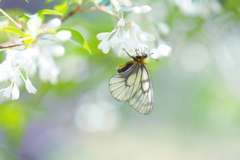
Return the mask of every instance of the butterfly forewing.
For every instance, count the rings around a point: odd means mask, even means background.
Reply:
[[[136,86],[138,85],[134,82],[137,81],[139,78],[138,68],[139,69],[137,65],[134,65],[129,68],[129,69],[114,76],[110,79],[109,84],[109,88],[111,93],[113,97],[119,101],[127,101],[130,97],[134,96],[133,95],[140,86]]]
[[[111,78],[109,82],[109,88],[112,95],[116,100],[121,101],[126,101],[137,111],[142,114],[149,114],[151,111],[153,107],[153,93],[151,80],[149,72],[146,64],[144,63],[132,63],[132,65],[125,65],[129,68],[124,68],[117,70],[120,72],[119,73]]]

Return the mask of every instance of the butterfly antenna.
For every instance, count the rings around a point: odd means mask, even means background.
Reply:
[[[143,48],[141,48],[141,52],[142,56],[146,53],[145,52],[144,53]]]
[[[133,58],[135,57],[131,56],[124,48],[122,49],[126,52],[129,57]]]
[[[135,49],[135,52],[137,56],[140,56],[138,53],[139,50],[137,49]]]
[[[151,53],[147,56],[151,58],[148,58],[154,60],[159,61],[159,59],[155,59],[150,57],[153,53],[154,54],[153,52]]]

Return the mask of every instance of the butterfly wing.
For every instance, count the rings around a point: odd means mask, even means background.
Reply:
[[[109,88],[112,95],[116,100],[121,101],[127,101],[135,94],[138,89],[139,91],[140,86],[141,74],[141,70],[139,69],[139,65],[135,64],[132,65],[132,66],[127,69],[127,70],[116,75],[111,78],[109,82]]]
[[[112,95],[116,100],[121,101],[128,101],[133,108],[137,111],[142,114],[149,114],[151,111],[153,107],[153,93],[151,80],[149,72],[147,67],[146,64],[142,63],[136,63],[131,66],[126,70],[112,77],[109,82],[109,88]]]
[[[153,108],[154,100],[152,84],[150,74],[148,70],[148,68],[146,64],[139,64],[139,67],[142,73],[141,77],[140,86],[141,86],[136,92],[128,101],[133,108],[137,111],[142,114],[147,114],[151,113],[151,112]]]

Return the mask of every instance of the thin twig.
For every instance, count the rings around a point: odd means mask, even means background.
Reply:
[[[17,40],[19,41],[8,42],[1,44],[0,45],[0,49],[11,48],[12,47],[24,45],[24,42],[20,40],[21,41]]]
[[[8,18],[9,20],[13,22],[16,26],[17,27],[20,29],[24,28],[23,27],[22,25],[18,23],[10,16],[4,11],[0,8],[0,12]]]

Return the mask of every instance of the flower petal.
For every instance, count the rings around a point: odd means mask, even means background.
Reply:
[[[97,36],[98,40],[101,40],[108,39],[111,34],[112,33],[106,32],[102,32],[104,33],[99,33]]]
[[[35,15],[30,16],[30,18],[27,23],[27,27],[30,32],[30,33],[34,39],[37,37],[39,30],[42,24],[42,20],[39,16],[38,18],[38,14],[33,14]]]
[[[12,85],[11,85],[5,89],[3,93],[4,98],[8,98],[6,99],[10,98],[10,97],[12,90]]]
[[[49,47],[49,51],[51,52],[53,56],[59,57],[64,55],[65,51],[65,49],[62,45],[56,44],[54,45],[53,45]]]
[[[113,48],[116,47],[120,42],[121,44],[121,38],[120,38],[115,35],[111,38],[111,42],[110,40],[111,44],[112,49]]]
[[[132,10],[133,12],[137,14],[141,14],[141,7],[135,6],[137,7],[133,7]]]
[[[122,17],[118,22],[118,24],[117,22],[118,27],[124,27],[125,23],[125,21]]]
[[[98,49],[101,49],[105,54],[109,52],[110,48],[111,47],[110,42],[105,39],[98,45]]]
[[[143,5],[142,7],[141,5],[141,12],[144,13],[150,12],[152,9],[151,7],[147,5]]]
[[[170,55],[172,50],[172,48],[168,45],[164,44],[160,44],[157,49],[161,56],[165,56],[165,57]]]
[[[110,47],[110,42],[109,42],[105,44],[102,49],[103,53],[107,54],[109,52],[111,45]]]
[[[36,88],[34,87],[29,79],[28,78],[25,82],[25,85],[28,92],[31,93],[36,94],[37,92]]]
[[[64,42],[65,41],[69,40],[70,39],[72,35],[70,31],[64,30],[59,31],[56,35],[56,38],[59,40]]]
[[[61,21],[59,18],[55,18],[53,19],[48,22],[46,27],[48,28],[46,29],[54,29],[55,30],[59,28],[60,27],[62,22]]]
[[[139,37],[140,37],[141,40],[145,43],[149,43],[155,41],[155,37],[152,35],[146,32],[142,32]]]
[[[153,9],[151,7],[147,5],[144,5],[139,7],[137,6],[138,7],[134,7],[133,6],[132,11],[137,14],[147,13],[151,11]]]
[[[141,29],[140,28],[136,23],[132,22],[131,21],[131,26],[130,31],[134,34],[138,36],[142,33]]]
[[[103,46],[107,43],[107,40],[105,39],[101,41],[98,46],[98,49],[102,50]]]
[[[19,98],[19,90],[17,85],[16,84],[15,82],[12,90],[12,100],[15,100]]]

